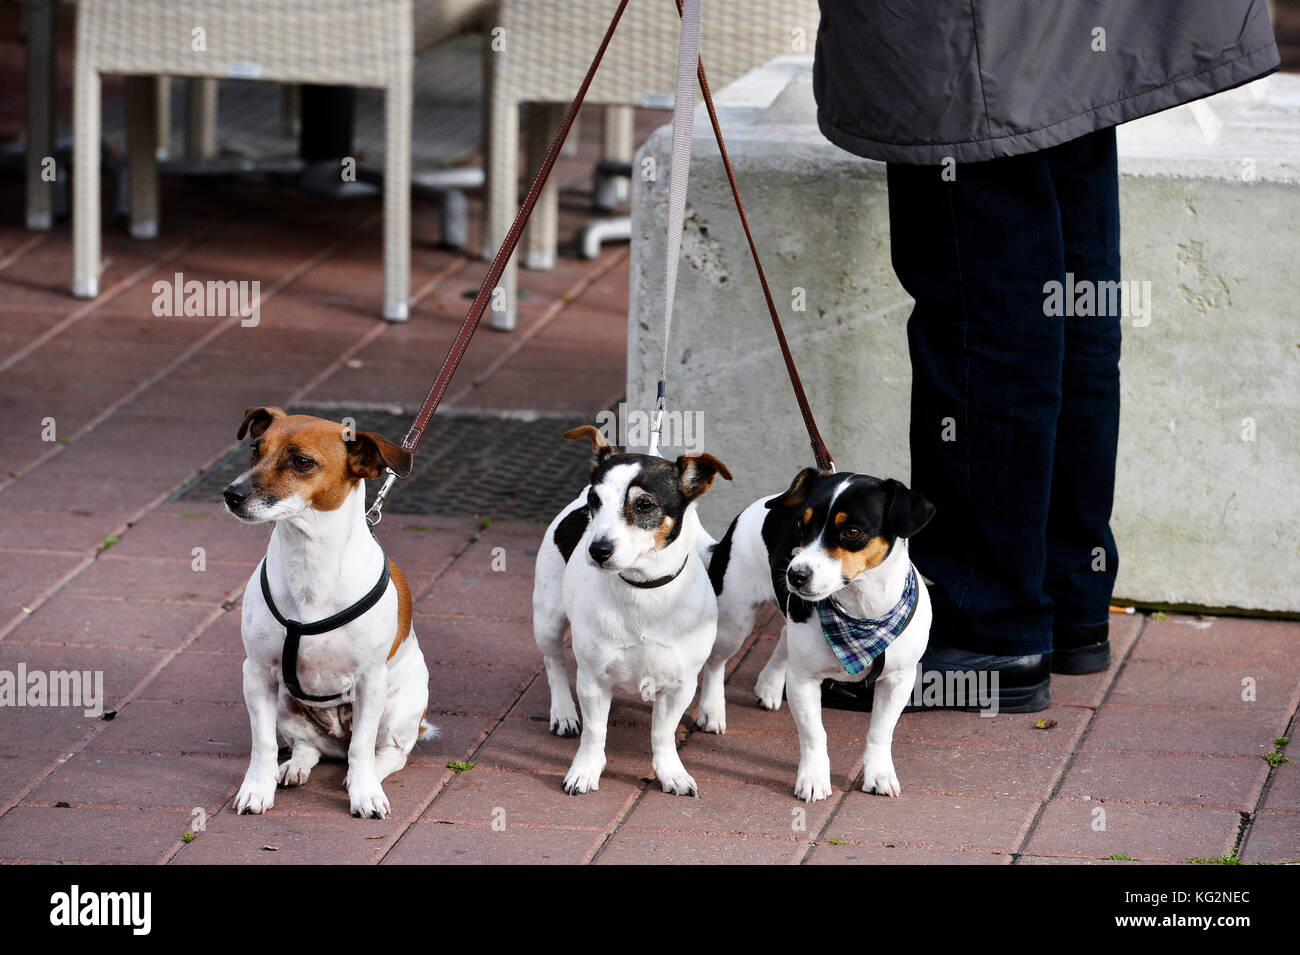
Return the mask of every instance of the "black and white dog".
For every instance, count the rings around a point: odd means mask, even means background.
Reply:
[[[714,646],[718,605],[707,572],[708,547],[713,543],[700,524],[694,504],[718,475],[732,479],[727,467],[710,455],[683,456],[672,462],[654,456],[616,451],[593,426],[567,431],[565,438],[591,440],[593,453],[590,485],[549,524],[537,558],[533,600],[535,638],[543,654],[551,694],[550,731],[567,738],[578,734],[579,723],[566,672],[563,643],[566,622],[571,624],[582,718],[581,741],[563,784],[567,793],[580,794],[596,789],[604,766],[607,723],[614,688],[629,690],[652,703],[652,765],[664,792],[695,796],[698,788],[677,755],[675,729],[694,695],[699,672]]]
[[[821,711],[821,682],[826,678],[845,681],[875,680],[874,704],[863,761],[865,791],[894,796],[901,794],[891,755],[892,734],[914,685],[917,664],[927,645],[932,615],[928,593],[908,556],[907,539],[924,527],[935,511],[932,504],[900,483],[852,473],[823,473],[811,468],[803,470],[784,493],[760,499],[739,514],[713,552],[709,574],[720,605],[715,646],[706,665],[698,716],[701,729],[725,732],[724,666],[752,630],[758,609],[774,598],[787,620],[780,642],[756,682],[755,690],[764,709],[779,709],[784,687],[797,728],[801,747],[794,795],[808,802],[827,798],[831,791],[830,769]]]

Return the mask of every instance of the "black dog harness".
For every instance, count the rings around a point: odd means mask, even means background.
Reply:
[[[282,675],[285,686],[294,697],[300,700],[319,703],[331,702],[342,698],[342,694],[319,696],[307,694],[302,690],[297,677],[297,661],[300,637],[304,635],[316,635],[329,632],[339,628],[363,615],[375,605],[385,593],[390,580],[389,560],[382,553],[383,567],[380,578],[372,590],[357,602],[342,611],[315,623],[307,624],[287,619],[279,612],[272,599],[268,580],[265,558],[261,564],[260,575],[261,592],[273,617],[286,629],[286,637],[282,655]]]

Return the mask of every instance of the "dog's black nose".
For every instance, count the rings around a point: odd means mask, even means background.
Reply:
[[[615,550],[614,545],[611,541],[604,539],[599,539],[592,542],[589,547],[589,553],[591,557],[598,565],[602,564],[610,558]]]
[[[810,579],[813,573],[808,569],[790,567],[787,571],[787,578],[791,586],[795,588],[802,588]]]
[[[228,507],[234,508],[240,506],[248,500],[250,495],[250,490],[248,486],[237,483],[232,483],[223,490],[223,497]]]

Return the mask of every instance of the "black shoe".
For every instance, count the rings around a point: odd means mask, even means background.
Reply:
[[[1108,637],[1108,622],[1099,625],[1085,626],[1056,625],[1053,636],[1052,671],[1063,674],[1086,674],[1105,670],[1110,666],[1111,658]]]
[[[937,679],[923,682],[904,712],[928,709],[959,709],[970,712],[992,709],[996,705],[997,711],[1015,713],[1040,711],[1050,705],[1050,679],[1053,654],[1002,656],[974,653],[954,648],[931,648],[927,650],[921,661],[923,676],[936,672],[997,672],[997,701],[987,700],[988,705],[981,705],[981,701],[948,694],[949,688],[961,693],[966,683],[951,684],[945,680],[941,688]],[[822,686],[822,704],[824,708],[871,712],[874,693],[873,685],[866,683],[843,683],[826,679]],[[989,679],[976,677],[975,691],[989,692],[992,688]]]

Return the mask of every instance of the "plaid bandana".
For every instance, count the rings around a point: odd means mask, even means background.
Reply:
[[[818,602],[816,606],[824,635],[847,673],[855,675],[864,670],[883,653],[896,637],[902,633],[912,618],[917,604],[917,587],[914,567],[910,567],[901,600],[889,611],[879,618],[862,619],[849,616],[830,596]]]

